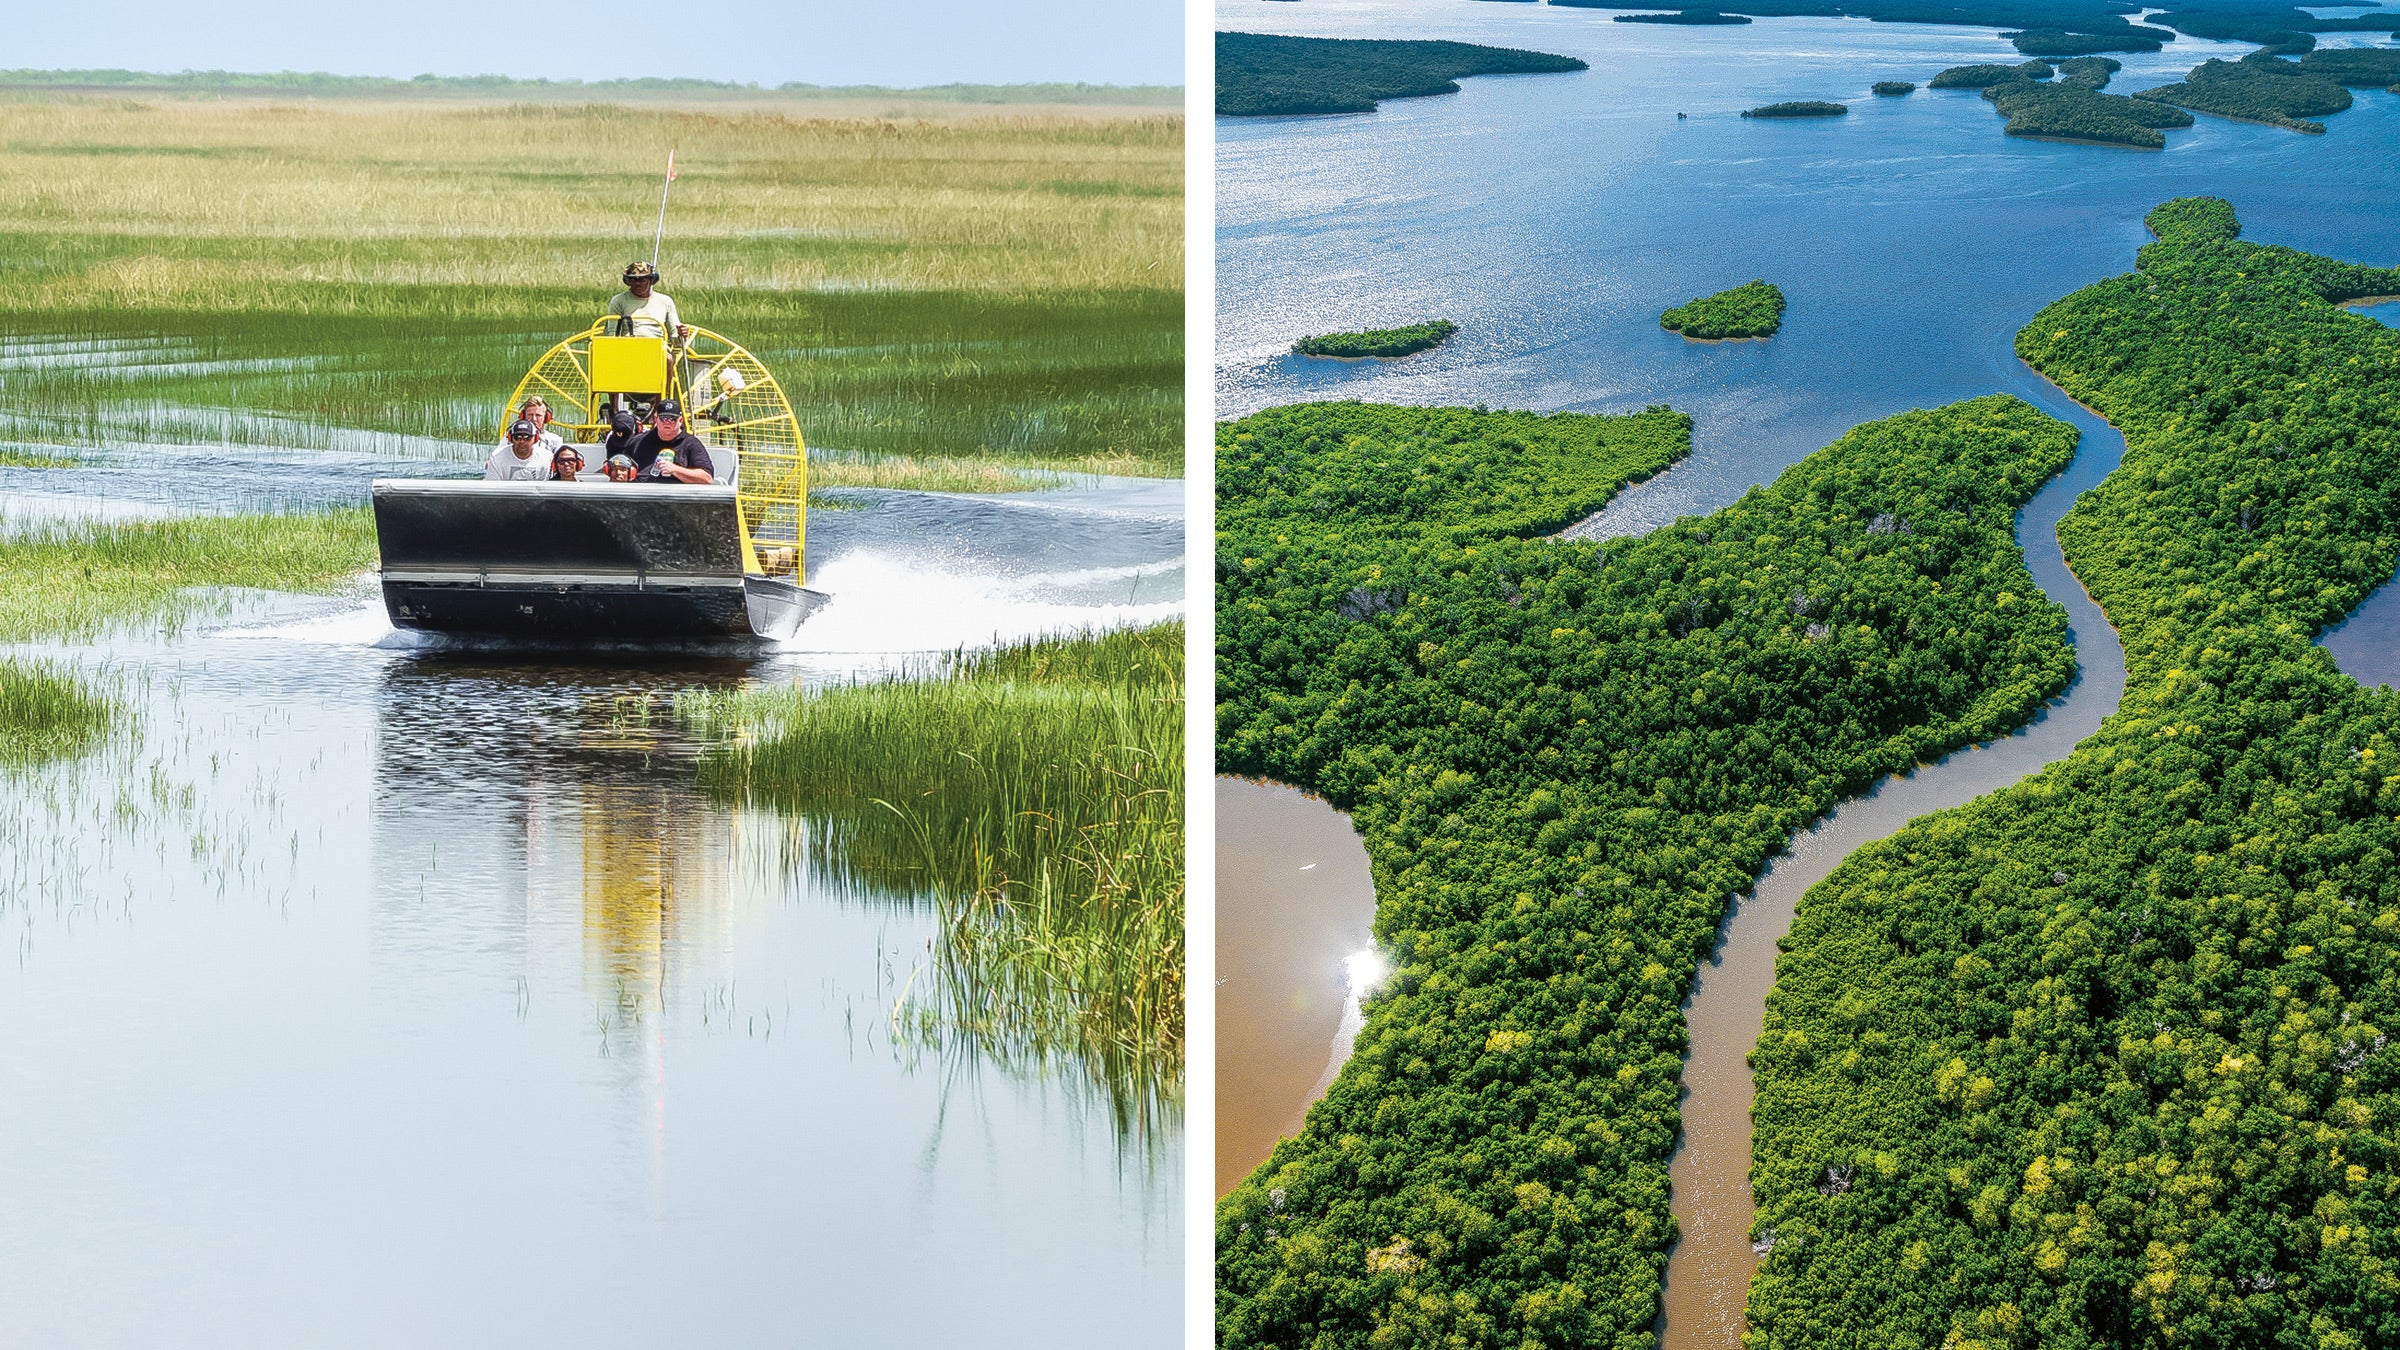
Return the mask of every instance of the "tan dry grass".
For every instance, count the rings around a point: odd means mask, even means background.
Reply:
[[[1179,115],[1003,112],[904,119],[598,105],[435,106],[275,101],[168,101],[58,97],[0,102],[0,178],[16,188],[0,201],[0,233],[57,239],[52,256],[16,273],[17,305],[40,309],[289,309],[289,288],[432,285],[457,288],[461,315],[484,311],[478,292],[557,287],[590,277],[597,310],[624,260],[647,254],[660,168],[671,145],[679,167],[664,263],[672,290],[1093,290],[1177,288],[1182,266],[1182,120]]]

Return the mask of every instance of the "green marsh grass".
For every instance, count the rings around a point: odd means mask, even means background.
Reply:
[[[717,743],[703,759],[703,780],[717,789],[792,806],[810,819],[814,861],[904,897],[930,891],[938,898],[940,937],[892,1010],[901,1032],[937,1049],[1025,1063],[1060,1057],[1082,1063],[1110,1098],[1121,1125],[1143,1131],[1180,1092],[1183,1064],[1184,929],[1183,626],[1179,623],[956,655],[924,677],[806,692],[789,689],[686,695],[676,701],[679,718]]]
[[[50,469],[75,467],[80,463],[77,459],[11,448],[0,447],[0,468],[25,468]]]
[[[173,622],[207,606],[213,589],[234,587],[316,592],[336,589],[375,565],[373,518],[364,508],[319,513],[209,517],[91,526],[66,526],[0,540],[0,630],[0,641],[89,637],[115,625],[144,620]]]
[[[116,710],[109,700],[80,677],[36,662],[0,660],[0,767],[19,767],[75,754],[95,746],[114,724]]]
[[[680,166],[662,268],[686,318],[744,342],[780,376],[812,444],[850,452],[1174,475],[1181,464],[1182,119],[1153,111],[1056,115],[1006,111],[930,119],[836,118],[608,105],[162,104],[59,94],[0,101],[0,174],[20,187],[0,203],[0,281],[17,301],[0,321],[0,364],[9,386],[0,437],[53,444],[181,426],[192,408],[224,411],[223,435],[305,447],[326,425],[472,442],[487,439],[507,389],[542,350],[600,313],[626,260],[647,254],[659,165],[672,144]]]

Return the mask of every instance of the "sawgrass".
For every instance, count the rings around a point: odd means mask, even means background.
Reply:
[[[717,739],[702,774],[717,789],[790,804],[811,817],[810,844],[821,864],[902,897],[933,892],[939,906],[939,938],[892,1012],[896,1027],[930,1047],[1031,1064],[1055,1057],[1081,1063],[1108,1095],[1122,1125],[1141,1131],[1179,1097],[1183,1063],[1184,870],[1183,625],[1175,624],[956,655],[923,677],[808,692],[788,689],[682,695],[676,710],[689,726]]]
[[[77,676],[34,662],[0,661],[0,767],[20,767],[81,752],[98,743],[115,721],[117,710],[105,697]]]
[[[810,478],[811,489],[856,487],[968,493],[1008,492],[1030,490],[1052,485],[1057,481],[1053,474],[1025,471],[980,460],[950,458],[918,459],[910,456],[850,457],[819,456],[812,459]],[[1096,467],[1089,472],[1123,471]]]
[[[336,588],[375,565],[373,521],[365,508],[320,513],[192,518],[57,529],[0,540],[0,641],[15,642],[39,638],[84,638],[134,621],[176,621],[208,607],[211,590],[234,587],[316,592]]]
[[[0,279],[13,301],[0,323],[0,367],[12,389],[0,440],[178,433],[203,409],[224,436],[306,446],[328,425],[419,437],[484,440],[514,379],[546,347],[600,313],[626,260],[648,255],[659,168],[672,145],[679,165],[662,268],[686,318],[745,343],[779,374],[812,444],[852,451],[1058,465],[1115,459],[1152,474],[1181,472],[1182,119],[1159,112],[878,119],[575,104],[445,106],[172,102],[51,93],[0,102]]]

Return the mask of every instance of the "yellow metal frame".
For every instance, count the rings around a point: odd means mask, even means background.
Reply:
[[[688,428],[711,446],[726,445],[740,458],[737,491],[746,569],[753,574],[787,576],[796,584],[803,582],[807,501],[807,456],[797,420],[775,377],[743,347],[708,330],[696,328],[680,348],[670,345],[665,392],[686,406]],[[541,394],[552,406],[552,427],[573,442],[597,443],[610,432],[611,394],[652,392],[594,388],[592,346],[615,320],[604,315],[587,329],[555,345],[527,371],[500,416],[500,437],[528,397]]]

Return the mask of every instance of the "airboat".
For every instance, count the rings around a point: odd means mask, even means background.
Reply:
[[[539,393],[552,407],[551,427],[597,469],[615,413],[630,405],[672,396],[686,408],[686,425],[707,444],[717,473],[714,486],[596,481],[516,482],[446,479],[381,479],[372,486],[385,604],[395,627],[445,634],[554,641],[666,641],[787,637],[829,598],[804,586],[807,456],[795,415],[773,375],[741,345],[701,328],[673,347],[666,338],[611,335],[606,316],[547,351],[518,384],[497,425],[504,430],[527,398]]]

